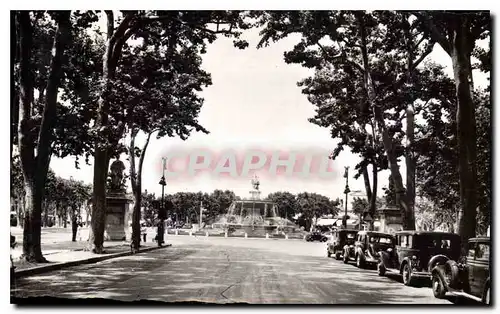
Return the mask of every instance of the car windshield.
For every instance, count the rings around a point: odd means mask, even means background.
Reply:
[[[371,236],[370,239],[370,243],[375,243],[388,244],[392,244],[392,239],[390,237],[376,236]]]

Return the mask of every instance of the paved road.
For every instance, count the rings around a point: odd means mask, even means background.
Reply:
[[[79,298],[98,297],[129,301],[145,299],[171,302],[194,301],[223,303],[234,302],[262,303],[353,304],[391,304],[412,303],[417,304],[444,303],[452,304],[447,300],[434,299],[430,287],[406,287],[395,279],[378,276],[375,270],[360,270],[356,267],[325,257],[325,243],[313,243],[297,240],[234,239],[176,236],[169,236],[168,241],[172,247],[147,253],[105,261],[97,264],[80,266],[36,276],[20,279],[11,292],[12,296],[21,297],[46,295],[69,298]]]

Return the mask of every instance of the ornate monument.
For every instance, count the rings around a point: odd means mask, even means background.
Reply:
[[[252,201],[253,200],[259,200],[260,198],[260,193],[261,193],[259,189],[260,182],[256,174],[253,178],[251,181],[253,188],[254,189],[250,191]]]
[[[110,180],[106,200],[107,203],[106,210],[105,241],[124,241],[126,238],[126,232],[125,217],[127,216],[130,201],[126,194],[126,191],[124,185],[124,172],[125,166],[121,160],[117,159],[110,165]]]
[[[301,234],[299,227],[285,217],[280,217],[278,213],[278,209],[275,203],[270,200],[260,200],[260,192],[259,188],[260,184],[258,177],[255,175],[251,182],[252,186],[252,190],[250,190],[251,198],[234,201],[230,206],[227,213],[224,217],[214,224],[214,228],[219,228],[230,231],[229,233],[236,236],[245,234],[249,236],[261,236],[283,234]]]

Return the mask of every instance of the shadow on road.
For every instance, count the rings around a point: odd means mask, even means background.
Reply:
[[[11,291],[12,300],[23,303],[21,298],[45,296],[56,296],[62,298],[100,298],[126,301],[143,300],[178,302],[238,303],[331,304],[376,304],[381,305],[400,304],[427,304],[433,299],[431,290],[404,286],[392,278],[382,277],[372,270],[362,270],[325,257],[287,255],[254,248],[239,249],[236,253],[219,246],[200,245],[196,247],[182,248],[178,247],[130,256],[90,265],[80,266],[35,276],[19,279]]]

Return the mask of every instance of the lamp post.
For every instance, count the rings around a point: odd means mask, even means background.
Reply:
[[[165,220],[164,213],[165,209],[164,198],[164,189],[166,184],[165,175],[166,162],[166,158],[162,158],[163,162],[163,174],[161,178],[159,183],[162,187],[162,194],[160,207],[158,215],[159,220],[158,229],[158,246],[162,246],[162,245],[164,241],[164,218]]]
[[[346,184],[344,193],[345,195],[345,213],[343,221],[344,228],[347,228],[347,211],[348,199],[348,195],[350,191],[348,184],[348,174],[349,166],[348,166],[346,167],[345,168],[345,172],[344,176],[346,179]]]

